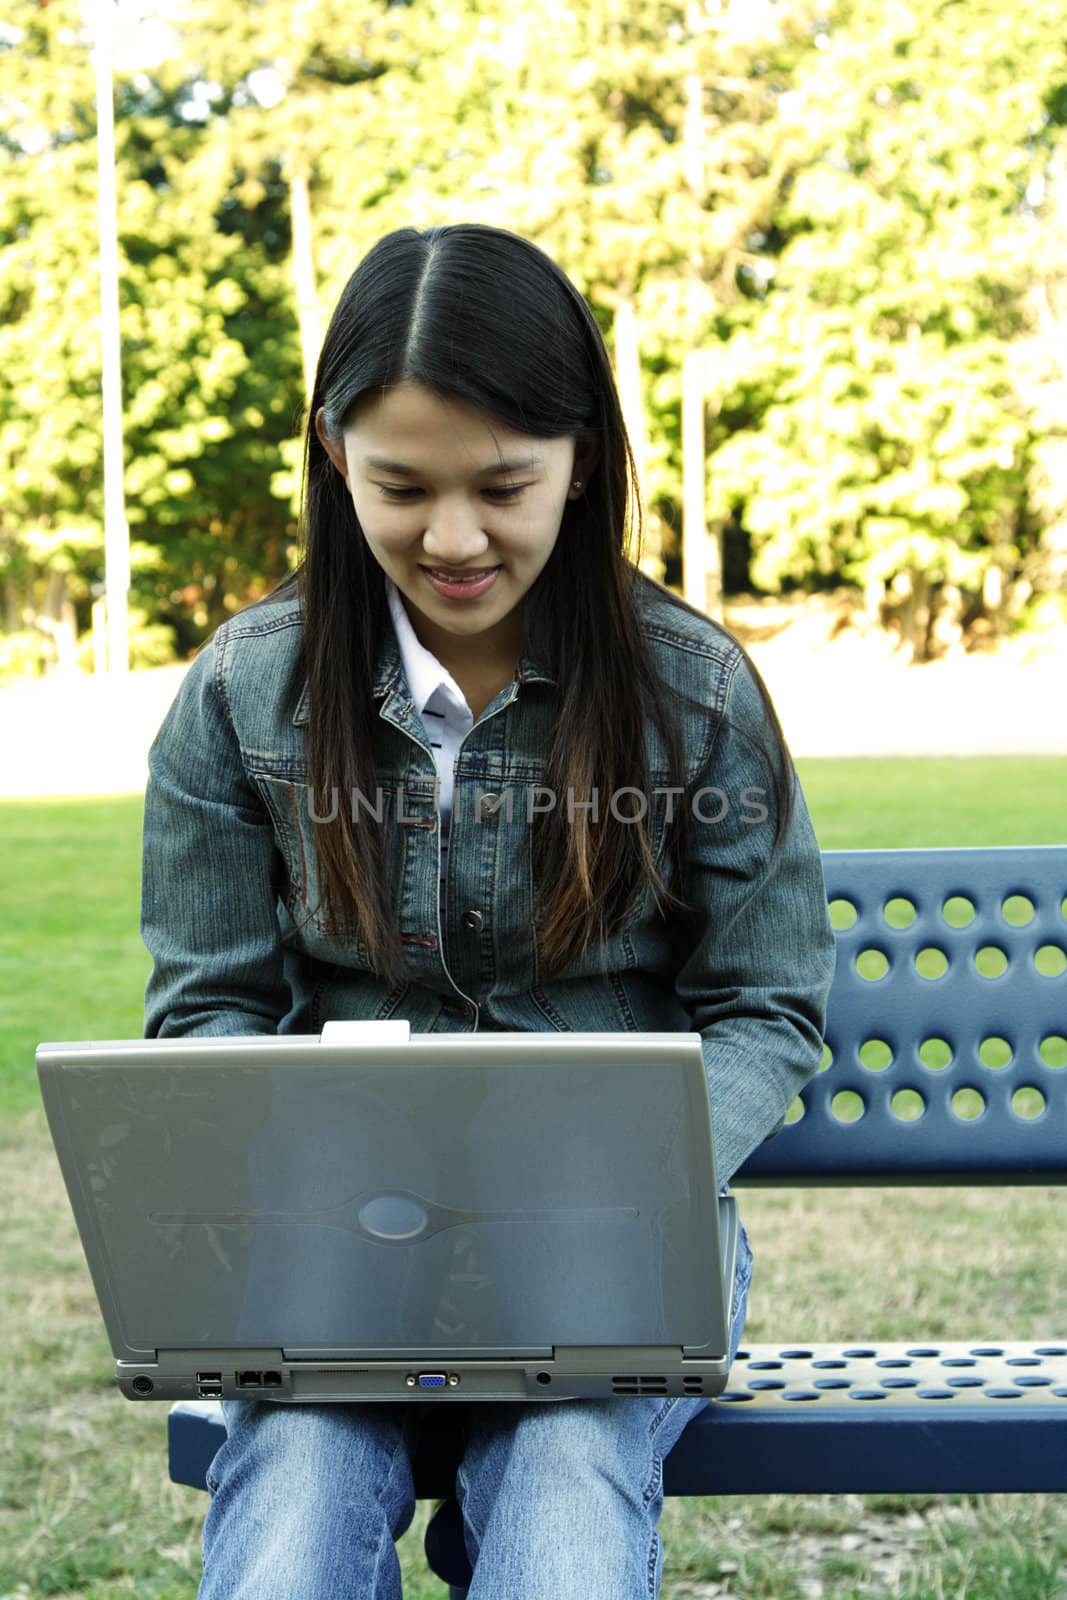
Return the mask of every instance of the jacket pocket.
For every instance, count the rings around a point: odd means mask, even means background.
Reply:
[[[293,925],[289,938],[312,955],[324,960],[337,960],[343,953],[344,965],[356,964],[367,955],[364,942],[353,934],[340,935],[329,918],[320,893],[318,881],[318,862],[310,804],[312,798],[307,784],[281,778],[258,776],[255,781],[269,811],[278,850],[286,867],[286,880],[282,890],[282,899]],[[321,820],[328,823],[329,817],[324,815]]]

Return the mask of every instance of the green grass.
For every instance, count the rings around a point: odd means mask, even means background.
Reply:
[[[1067,843],[1067,757],[883,758],[798,760],[797,766],[823,849],[894,848],[1053,844]]]
[[[22,1111],[38,1104],[33,1052],[40,1041],[138,1037],[142,1030],[143,995],[150,964],[139,935],[141,800],[137,795],[115,798],[0,802],[0,849],[5,866],[0,882],[0,1114]]]
[[[199,1529],[207,1498],[168,1483],[165,1462],[165,1407],[120,1402],[110,1382],[111,1358],[39,1107],[32,1054],[38,1040],[137,1036],[148,963],[137,936],[140,800],[0,802],[0,1111],[0,1213],[4,1218],[5,1337],[0,1362],[5,1448],[0,1454],[0,1600],[193,1600],[197,1586]],[[743,1191],[743,1206],[757,1261],[748,1330],[750,1340],[1063,1335],[1061,1190],[891,1190]],[[770,1497],[668,1502],[662,1523],[667,1553],[662,1600],[701,1600],[713,1594],[752,1600],[1011,1600],[1067,1600],[1067,1506],[1057,1497]],[[1063,761],[1005,760],[804,761],[799,768],[824,848],[1059,843],[1067,832]],[[400,1546],[407,1600],[443,1600],[420,1555],[426,1505]]]

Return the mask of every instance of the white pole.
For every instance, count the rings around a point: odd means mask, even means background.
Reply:
[[[313,392],[315,374],[322,340],[322,329],[316,289],[312,242],[312,228],[307,173],[297,170],[290,179],[290,203],[293,267],[306,399],[310,405]]]
[[[101,293],[101,326],[106,609],[109,673],[125,674],[128,670],[128,592],[130,581],[129,533],[125,514],[123,476],[122,393],[119,323],[119,284],[112,65],[115,24],[115,0],[96,0],[96,39],[95,44],[98,162],[98,214]]]
[[[710,552],[705,519],[705,505],[704,356],[702,351],[688,350],[683,361],[682,429],[683,503],[682,554],[683,595],[688,603],[714,616],[714,610],[710,605],[713,573],[709,571]]]

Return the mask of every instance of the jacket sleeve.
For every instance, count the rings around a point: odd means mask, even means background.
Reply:
[[[724,1185],[764,1139],[779,1130],[790,1104],[820,1065],[826,1004],[834,967],[834,941],[827,907],[820,852],[800,786],[790,760],[783,775],[792,788],[792,815],[784,834],[774,849],[775,805],[772,778],[773,731],[751,667],[739,651],[708,760],[691,799],[686,897],[697,909],[695,941],[684,951],[676,991],[702,1041],[712,1114],[718,1180]]]
[[[239,745],[216,671],[217,638],[194,661],[150,751],[143,834],[142,935],[154,963],[146,990],[145,1036],[272,1034],[290,1006],[277,908],[280,867],[270,817],[245,773]]]

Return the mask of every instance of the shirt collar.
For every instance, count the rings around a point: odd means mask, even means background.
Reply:
[[[444,705],[471,718],[472,714],[462,690],[434,654],[418,640],[395,583],[386,574],[385,579],[387,599],[408,687],[414,706],[420,714],[434,700],[438,709]]]

